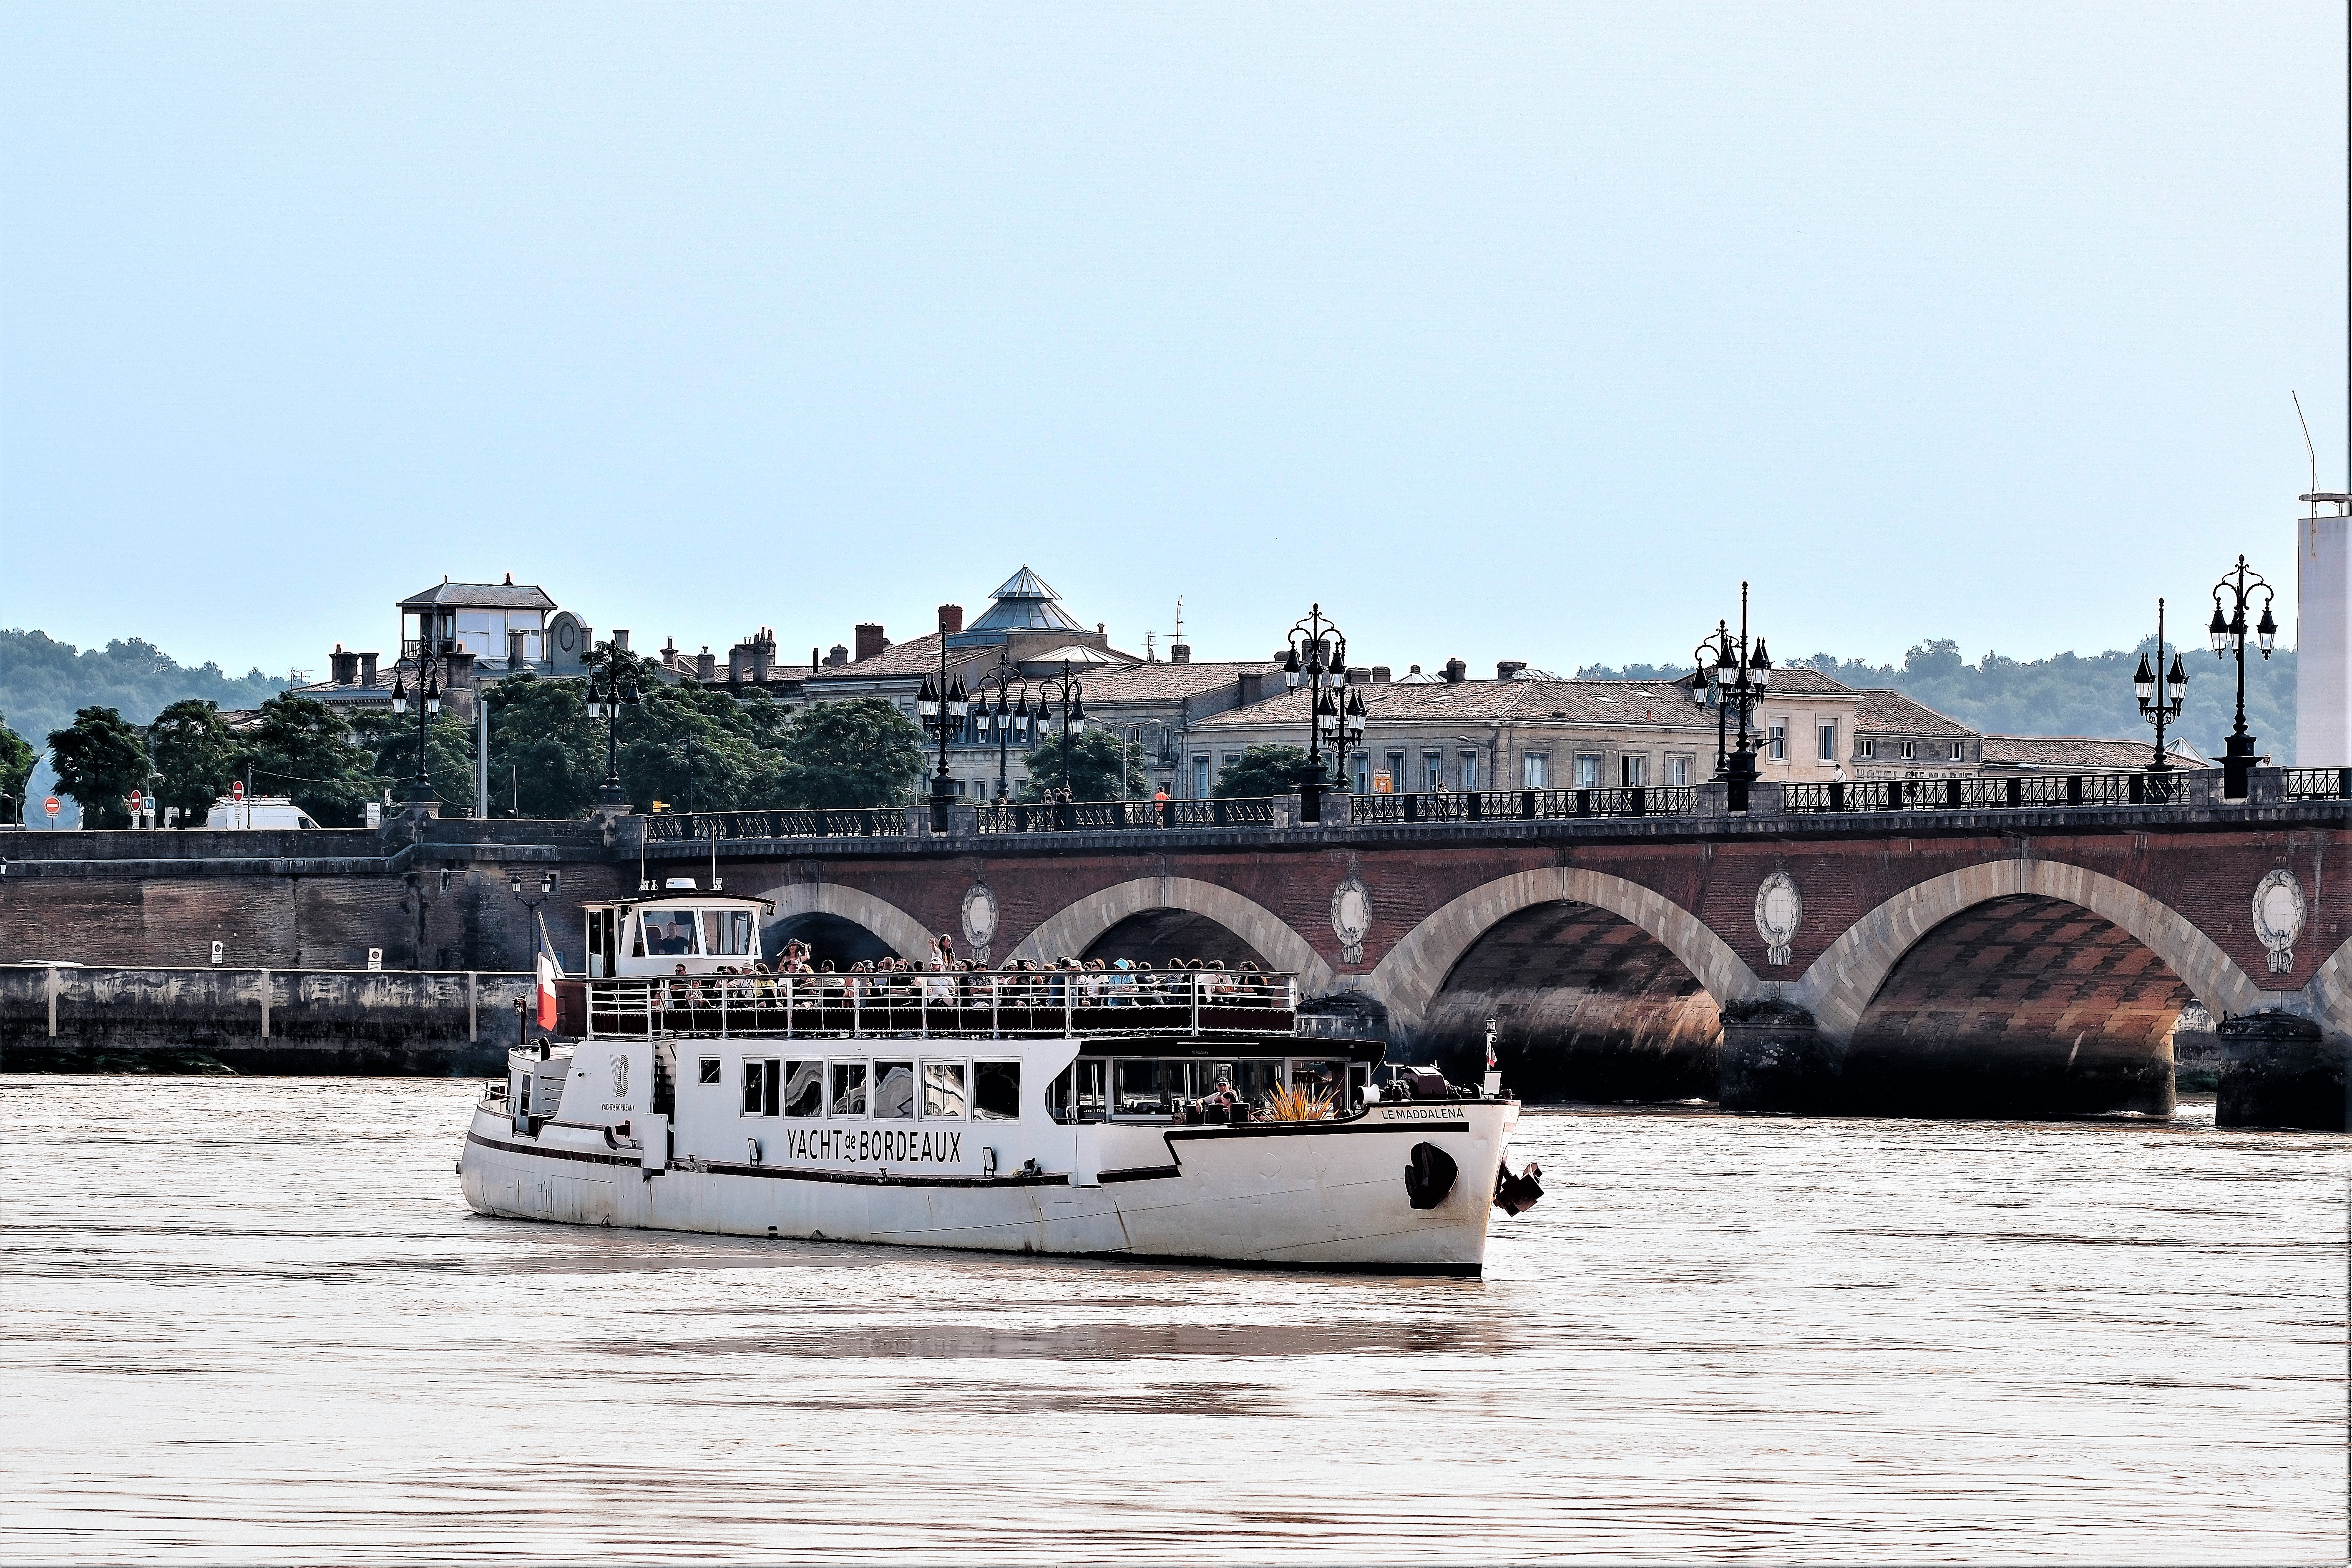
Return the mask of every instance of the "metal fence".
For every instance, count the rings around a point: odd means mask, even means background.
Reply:
[[[644,818],[648,841],[857,837],[905,837],[908,832],[908,814],[904,808],[872,809],[766,810],[681,814],[654,814]]]
[[[1782,811],[1801,815],[1867,812],[2014,810],[2091,806],[2208,805],[2221,798],[2219,770],[2183,770],[2159,773],[2147,772],[1873,780],[1821,784],[1793,784],[1784,786]]]
[[[2324,800],[2352,799],[2352,768],[2286,769],[2284,776],[2284,797],[2289,800]]]
[[[983,835],[1247,826],[1271,826],[1276,825],[1276,801],[1271,798],[1210,799],[1123,802],[1056,802],[978,806],[978,831]]]
[[[585,981],[586,1034],[593,1037],[646,1038],[660,1036],[747,1037],[1050,1037],[1176,1033],[1207,1036],[1291,1035],[1298,1020],[1293,975],[1233,972],[1120,972],[1047,970],[761,975],[728,974]]]
[[[1409,823],[1631,817],[1692,815],[1699,811],[1699,792],[1696,786],[1668,785],[1552,790],[1549,789],[1347,796],[1349,824]]]

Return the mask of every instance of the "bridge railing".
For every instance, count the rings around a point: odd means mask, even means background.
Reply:
[[[1073,1035],[1287,1036],[1298,1023],[1296,978],[1286,973],[1190,971],[977,971],[710,975],[587,980],[584,984],[585,1033],[592,1037],[645,1038],[664,1036],[793,1038],[1061,1037]]]
[[[1264,798],[1140,801],[1015,803],[980,805],[977,810],[978,831],[983,835],[1276,826],[1276,800]]]
[[[1696,786],[1659,785],[1576,789],[1545,789],[1346,796],[1349,824],[1465,822],[1678,816],[1696,814],[1701,807]]]
[[[2284,794],[2287,800],[2322,800],[2352,799],[2352,768],[2285,769],[2284,779]]]
[[[648,841],[856,837],[902,837],[908,834],[908,815],[904,808],[861,809],[758,810],[682,814],[660,813],[645,817],[645,832]]]
[[[1785,784],[1781,809],[1789,814],[1808,815],[1855,812],[2021,810],[2090,806],[2208,805],[2220,799],[2219,770],[2179,770],[2165,773],[2132,773],[1936,777]]]

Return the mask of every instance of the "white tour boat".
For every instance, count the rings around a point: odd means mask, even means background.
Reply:
[[[577,1041],[527,1045],[475,1108],[457,1170],[467,1203],[485,1215],[589,1225],[1048,1254],[1465,1275],[1481,1271],[1490,1212],[1525,1208],[1540,1190],[1503,1165],[1518,1108],[1490,1075],[1481,1091],[1455,1088],[1426,1068],[1377,1085],[1381,1043],[1302,1035],[1290,976],[1177,970],[1119,973],[1066,971],[814,974],[758,973],[764,901],[686,890],[588,906],[586,978],[558,982],[563,1031]]]

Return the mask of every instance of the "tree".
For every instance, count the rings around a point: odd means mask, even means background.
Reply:
[[[203,827],[214,803],[227,793],[236,775],[237,743],[212,701],[188,698],[166,707],[148,729],[145,747],[158,774],[155,792],[161,822],[161,808],[176,808],[183,827]]]
[[[922,731],[887,699],[865,698],[848,701],[817,704],[794,716],[782,736],[783,762],[777,779],[782,805],[808,808],[879,807],[900,804],[909,797],[923,772]]]
[[[491,707],[490,792],[493,816],[512,808],[526,819],[576,820],[593,804],[604,773],[604,726],[587,717],[583,682],[541,680],[527,670],[498,683],[488,690]]]
[[[140,731],[111,707],[88,707],[79,710],[71,726],[50,732],[47,739],[59,788],[79,805],[83,827],[119,828],[130,826],[127,796],[146,784],[149,763]]]
[[[37,759],[37,754],[27,742],[0,721],[0,822],[14,824],[22,822],[27,784]]]
[[[1330,782],[1328,765],[1309,762],[1307,752],[1297,746],[1285,744],[1259,744],[1247,747],[1236,759],[1223,764],[1210,792],[1217,798],[1255,798],[1293,793],[1307,784]]]
[[[352,742],[346,721],[327,704],[289,695],[273,699],[261,705],[259,722],[248,735],[236,764],[256,794],[288,793],[295,805],[325,826],[355,826],[363,821],[363,806],[380,786],[371,753]]]
[[[1021,793],[1024,799],[1035,801],[1066,787],[1075,801],[1098,801],[1150,796],[1150,789],[1142,770],[1140,748],[1124,741],[1114,730],[1095,727],[1070,738],[1066,779],[1065,775],[1061,740],[1049,740],[1026,753],[1023,762],[1029,777]]]
[[[645,811],[658,800],[673,809],[710,810],[751,809],[781,804],[784,755],[772,702],[762,697],[756,705],[739,703],[726,692],[661,685],[648,679],[638,702],[625,709],[621,722],[621,773],[633,805]]]
[[[214,663],[185,668],[142,638],[118,639],[86,651],[51,638],[41,631],[0,630],[0,707],[16,715],[22,734],[29,740],[68,725],[69,716],[81,707],[110,706],[132,723],[144,725],[173,701],[190,698],[210,699],[225,710],[252,709],[293,683],[254,669],[241,679],[226,675]]]

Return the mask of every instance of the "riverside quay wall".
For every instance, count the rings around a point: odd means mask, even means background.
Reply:
[[[2193,999],[2220,1019],[2225,1116],[2340,1127],[2352,1031],[2352,893],[2342,872],[2352,809],[2334,783],[2258,769],[2250,800],[2223,801],[2216,776],[2188,773],[2157,788],[2119,776],[1918,789],[1887,799],[1758,785],[1745,812],[1727,811],[1719,785],[1670,792],[1507,792],[1466,810],[1462,796],[1326,802],[1325,821],[1303,825],[1297,801],[1013,810],[729,814],[550,824],[397,819],[383,832],[19,833],[0,837],[0,962],[202,967],[218,942],[225,966],[359,970],[375,947],[386,970],[512,972],[528,967],[532,918],[509,886],[558,879],[543,913],[567,970],[582,966],[580,906],[683,878],[768,900],[767,952],[796,936],[841,963],[889,953],[917,959],[943,933],[969,958],[1207,958],[1293,973],[1325,1027],[1386,1035],[1394,1055],[1475,1071],[1491,1028],[1507,1082],[1534,1099],[1720,1100],[1731,1109],[1945,1115],[2061,1115],[2171,1109],[2173,1026]]]

